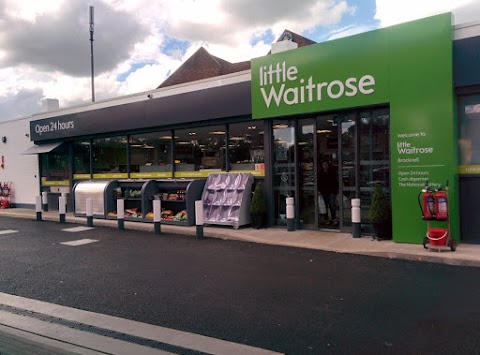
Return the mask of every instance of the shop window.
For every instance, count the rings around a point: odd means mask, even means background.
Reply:
[[[130,156],[131,178],[159,178],[172,177],[171,144],[172,146],[172,135],[170,131],[166,131],[164,132],[157,132],[140,134],[130,136]]]
[[[42,186],[69,186],[69,160],[68,147],[66,144],[62,144],[57,148],[50,152],[49,153],[41,154],[41,182]]]
[[[247,171],[256,176],[264,176],[265,167],[264,160],[264,126],[263,121],[249,121],[247,122],[237,123],[229,125],[228,149],[230,169],[232,171]]]
[[[90,141],[79,141],[73,142],[73,159],[74,179],[90,179]]]
[[[92,142],[93,162],[93,168],[94,178],[128,178],[127,169],[127,139],[126,135],[121,137],[110,137],[98,139],[94,139]]]
[[[386,192],[390,192],[390,157],[389,126],[390,118],[388,109],[380,109],[372,111],[361,111],[359,117],[359,127],[360,153],[359,162],[360,168],[359,172],[360,180],[360,189],[362,216],[366,216],[362,220],[369,224],[370,209],[374,188],[378,184],[382,186]]]
[[[466,97],[460,99],[459,110],[459,149],[460,173],[465,174],[480,174],[480,139],[477,137],[480,137],[480,98],[479,94],[474,96]]]
[[[225,145],[226,127],[223,125],[215,125],[217,126],[199,127],[179,130],[175,130],[175,177],[187,177],[208,176],[209,172],[225,171]]]

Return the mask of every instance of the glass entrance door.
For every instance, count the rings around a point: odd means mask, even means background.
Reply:
[[[357,156],[356,121],[356,114],[354,113],[343,115],[339,115],[337,118],[339,126],[341,129],[339,138],[341,143],[339,146],[340,162],[340,167],[339,192],[336,198],[337,205],[339,210],[340,218],[340,229],[350,228],[352,224],[351,213],[351,199],[356,198],[357,194],[356,161]]]
[[[317,185],[316,183],[317,192],[318,228],[338,229],[340,225],[340,221],[339,210],[336,201],[340,186],[339,175],[339,119],[338,115],[325,115],[317,117],[316,126],[317,153],[316,166]]]
[[[370,209],[374,184],[381,184],[387,194],[390,190],[389,108],[380,108],[382,109],[364,110],[341,114],[326,115],[317,117],[316,128],[317,159],[316,163],[317,175],[317,189],[319,197],[317,202],[318,220],[318,228],[340,229],[347,231],[351,228],[351,199],[356,198],[361,198],[361,220],[363,225],[368,225],[370,221]],[[335,178],[324,179],[325,173],[321,166],[328,166],[336,171],[336,185],[332,182]]]
[[[362,228],[368,228],[370,221],[370,209],[374,184],[381,184],[388,194],[390,189],[389,108],[362,110],[289,120],[273,120],[273,184],[275,215],[275,225],[286,225],[286,197],[294,197],[296,226],[303,228],[334,229],[348,232],[352,227],[351,209],[351,199],[360,197]]]
[[[286,225],[286,197],[294,197],[295,201],[296,177],[295,148],[295,120],[279,120],[273,122],[273,185],[275,213],[275,224],[280,225]]]
[[[302,227],[314,229],[317,223],[318,216],[316,202],[317,197],[315,165],[316,161],[315,138],[315,118],[306,118],[298,120],[298,136],[297,140],[298,152],[297,164],[298,168],[299,202],[298,214],[299,216],[299,223]]]

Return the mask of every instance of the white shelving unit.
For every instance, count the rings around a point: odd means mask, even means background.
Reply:
[[[210,174],[205,185],[202,197],[204,213],[204,224],[232,225],[236,230],[240,226],[252,223],[249,211],[252,185],[254,180],[253,175],[249,173],[222,173],[218,174]]]

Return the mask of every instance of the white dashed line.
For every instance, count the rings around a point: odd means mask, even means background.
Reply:
[[[3,234],[7,234],[16,233],[19,231],[17,230],[2,230],[1,232],[0,230],[0,235]]]
[[[98,240],[86,239],[82,239],[80,240],[65,242],[61,242],[60,244],[71,246],[78,246],[92,243],[97,242],[98,242]]]
[[[81,227],[74,227],[70,228],[62,229],[62,231],[71,232],[80,232],[90,230],[95,228],[91,227],[85,227],[79,226]]]

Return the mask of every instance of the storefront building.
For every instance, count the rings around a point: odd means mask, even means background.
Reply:
[[[449,186],[450,229],[454,239],[462,240],[472,226],[464,222],[463,205],[477,210],[479,206],[467,201],[468,194],[476,193],[478,166],[476,160],[476,110],[480,105],[480,78],[462,74],[469,65],[463,64],[461,73],[455,68],[475,57],[470,49],[476,46],[477,37],[466,33],[464,39],[455,40],[451,13],[432,17],[329,42],[309,45],[251,60],[251,68],[217,77],[157,89],[150,92],[70,110],[47,113],[30,120],[30,139],[36,144],[33,153],[39,153],[39,190],[71,190],[78,181],[120,179],[203,179],[213,172],[248,172],[264,184],[268,197],[268,221],[270,226],[284,226],[286,222],[285,197],[295,197],[295,228],[318,229],[336,229],[347,232],[351,230],[351,198],[361,198],[362,231],[370,232],[369,215],[374,184],[381,184],[391,199],[393,218],[393,237],[396,242],[421,243],[427,230],[418,206],[418,194],[428,181],[431,187]],[[325,186],[320,171],[323,162],[327,162],[336,174],[335,199],[337,206],[334,216],[324,217],[317,197]]]
[[[458,105],[458,124],[459,168],[460,228],[461,241],[467,242],[480,243],[480,221],[477,216],[479,211],[480,191],[480,117],[480,72],[478,68],[478,59],[480,55],[480,37],[478,26],[467,25],[459,27],[455,32],[454,51],[454,73],[455,87]]]

